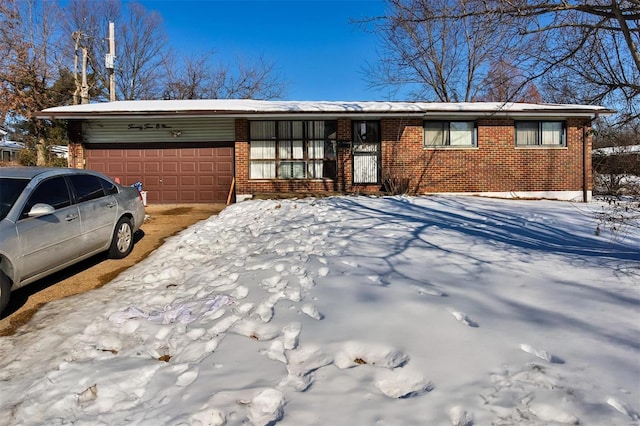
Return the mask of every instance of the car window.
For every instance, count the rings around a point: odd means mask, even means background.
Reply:
[[[0,220],[5,218],[7,214],[11,209],[23,190],[29,182],[29,179],[6,178],[0,178]]]
[[[69,177],[75,190],[77,201],[79,203],[99,198],[105,195],[103,187],[98,177],[92,175],[82,174],[77,175],[70,175]]]
[[[21,218],[27,217],[28,213],[35,204],[44,203],[52,206],[57,210],[71,205],[71,200],[67,185],[64,178],[60,176],[52,178],[40,183],[33,192],[29,198],[21,214]]]
[[[112,182],[109,181],[105,179],[99,178],[100,181],[107,195],[116,194],[118,193],[118,189],[116,185]]]

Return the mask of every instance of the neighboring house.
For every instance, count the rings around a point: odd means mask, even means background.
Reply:
[[[59,158],[69,159],[68,158],[68,146],[62,145],[50,145],[48,148],[50,153],[54,155]]]
[[[593,159],[594,171],[605,174],[632,174],[640,177],[640,145],[621,145],[619,146],[606,147],[593,150]]]
[[[23,143],[8,140],[8,132],[4,129],[0,128],[0,161],[5,162],[14,162],[18,161],[18,156],[20,151],[26,147]]]
[[[588,201],[591,197],[592,186],[590,125],[597,116],[614,112],[597,106],[511,103],[320,102],[229,100],[176,100],[172,101],[124,101],[50,108],[38,114],[41,119],[67,119],[68,123],[70,165],[99,170],[127,184],[141,181],[150,203],[203,202],[225,202],[230,195],[240,200],[262,193],[376,193],[398,184],[415,193],[460,193],[502,197],[545,198]]]

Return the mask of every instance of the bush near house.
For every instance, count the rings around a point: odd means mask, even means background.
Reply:
[[[628,195],[640,195],[640,145],[633,146],[622,146],[603,148],[595,150],[592,156],[595,182],[594,191],[600,195],[611,195],[615,196]]]

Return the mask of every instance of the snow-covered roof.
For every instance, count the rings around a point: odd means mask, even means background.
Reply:
[[[156,100],[122,101],[56,107],[45,109],[39,113],[38,118],[72,118],[76,119],[112,116],[116,117],[142,115],[236,116],[241,115],[318,115],[351,116],[366,115],[405,116],[409,115],[420,116],[444,114],[477,115],[550,115],[593,116],[597,114],[609,114],[614,112],[601,106],[584,105],[484,102],[443,103],[431,102],[337,101],[281,101],[226,99],[201,100]]]
[[[21,142],[9,141],[4,141],[0,140],[0,148],[19,149],[23,149],[27,146],[25,144]]]
[[[593,153],[597,155],[607,156],[612,155],[635,154],[640,154],[640,145],[630,145],[628,146],[620,146],[606,147],[593,150]]]

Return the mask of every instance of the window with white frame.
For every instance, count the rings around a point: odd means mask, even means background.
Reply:
[[[249,138],[250,142],[250,179],[336,179],[336,145],[337,121],[251,121]]]
[[[476,125],[474,121],[424,121],[424,147],[428,148],[441,147],[473,147],[477,146],[477,138]]]
[[[563,122],[559,121],[518,121],[515,123],[516,135],[516,146],[566,146],[565,127]]]

